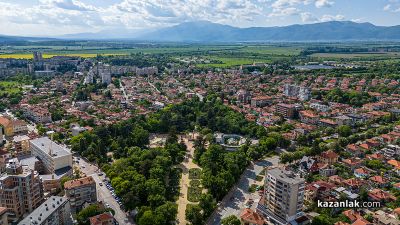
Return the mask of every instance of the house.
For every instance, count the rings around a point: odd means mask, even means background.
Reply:
[[[338,125],[334,120],[330,119],[321,119],[318,121],[318,125],[320,126],[327,127],[336,127]]]
[[[386,202],[395,201],[396,199],[396,197],[380,189],[374,189],[370,191],[369,190],[368,197],[373,201]]]
[[[361,167],[354,170],[354,175],[358,178],[366,178],[370,175],[370,171],[363,167]]]
[[[353,209],[348,209],[350,210],[343,211],[342,214],[346,216],[351,222],[353,222],[361,218],[363,218],[363,217],[360,212],[357,211]]]
[[[371,181],[371,182],[373,186],[382,187],[384,187],[388,185],[389,184],[389,180],[388,179],[378,175],[374,176],[373,176],[368,179]]]
[[[264,225],[265,223],[263,217],[261,216],[256,212],[255,212],[247,207],[242,213],[240,217],[242,224],[247,225]]]
[[[354,144],[350,144],[346,146],[346,151],[348,152],[355,157],[362,157],[364,154],[364,152],[358,145]]]
[[[359,188],[365,184],[366,183],[362,180],[357,178],[349,178],[351,179],[344,180],[343,183],[344,185],[353,190],[358,190]]]
[[[330,176],[328,180],[329,180],[329,182],[339,185],[342,185],[345,179],[344,179],[338,175],[332,175],[334,176]]]
[[[16,134],[21,133],[29,131],[25,122],[21,120],[16,120],[9,117],[0,116],[0,125],[3,126],[4,130],[4,134],[6,137],[10,137]]]
[[[358,219],[351,224],[353,225],[372,225],[374,224],[370,222],[363,218],[360,218]]]
[[[321,153],[317,158],[319,162],[326,163],[330,165],[331,165],[337,162],[339,157],[339,155],[333,151],[332,150],[328,150],[328,151]]]
[[[357,158],[346,158],[348,159],[343,159],[342,162],[345,166],[347,166],[353,171],[357,168],[358,168],[362,165],[363,161],[363,159]]]
[[[384,212],[385,211],[379,210],[373,213],[373,223],[376,225],[399,225],[400,223],[400,222],[396,216],[396,215]]]
[[[304,110],[299,112],[299,115],[301,122],[308,124],[317,124],[319,118],[320,117],[313,112],[314,111],[308,110]]]
[[[106,212],[101,214],[100,214],[89,218],[90,224],[91,225],[116,225],[115,220],[113,216],[110,212]]]

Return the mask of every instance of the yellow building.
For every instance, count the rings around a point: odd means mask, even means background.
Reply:
[[[0,125],[3,126],[4,130],[4,133],[6,137],[10,137],[14,135],[14,134],[21,133],[28,131],[28,130],[27,126],[25,122],[21,120],[14,120],[8,117],[0,116]]]

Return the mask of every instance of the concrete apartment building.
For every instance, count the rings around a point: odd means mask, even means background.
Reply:
[[[19,135],[13,137],[13,141],[14,149],[17,155],[20,156],[26,155],[30,155],[29,143],[30,137],[29,137],[26,135]]]
[[[52,196],[42,204],[35,210],[21,221],[17,225],[33,225],[31,224],[40,225],[71,225],[73,224],[70,210],[70,206],[68,198],[56,196]]]
[[[288,96],[289,97],[296,97],[300,100],[302,101],[306,101],[310,99],[311,95],[311,91],[309,88],[295,85],[287,84],[285,84],[284,89],[284,95]]]
[[[57,173],[58,170],[66,170],[66,168],[72,170],[72,153],[67,149],[59,145],[51,140],[47,137],[42,137],[36,139],[30,140],[30,150],[32,155],[35,156],[41,160],[43,164],[46,173],[52,174]]]
[[[3,207],[0,207],[0,225],[8,225],[8,217],[7,208]]]
[[[0,207],[4,207],[8,209],[9,219],[14,221],[18,219],[25,214],[32,212],[35,208],[39,206],[43,200],[43,195],[41,181],[38,173],[32,170],[25,166],[22,166],[18,159],[14,158],[9,160],[6,166],[6,173],[0,177]]]
[[[286,118],[294,118],[296,111],[296,106],[293,104],[288,104],[280,103],[276,105],[275,113],[281,115]]]
[[[268,170],[266,175],[265,188],[264,205],[262,210],[260,210],[263,215],[267,218],[268,217],[276,224],[284,225],[289,223],[299,217],[304,213],[302,212],[304,196],[305,180],[289,171],[287,171],[281,168],[274,168]]]
[[[93,177],[90,176],[82,178],[73,180],[65,182],[64,187],[66,197],[70,200],[71,207],[71,211],[74,215],[78,210],[79,212],[85,203],[90,203],[97,202],[97,195],[96,184],[93,178]]]

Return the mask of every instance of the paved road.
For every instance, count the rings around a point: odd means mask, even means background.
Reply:
[[[94,179],[96,183],[97,187],[97,195],[98,201],[102,201],[105,203],[109,204],[111,208],[115,211],[115,215],[114,216],[117,221],[120,225],[131,225],[135,224],[132,218],[128,218],[127,214],[122,210],[121,209],[119,205],[104,184],[101,186],[99,185],[100,181],[102,184],[105,177],[105,175],[99,176],[98,173],[99,172],[97,166],[93,165],[81,158],[80,158],[79,162],[79,166],[80,170],[88,176],[92,176]]]
[[[259,200],[260,197],[257,192],[253,193],[249,193],[248,190],[251,184],[256,183],[256,176],[262,171],[264,167],[269,166],[273,166],[278,165],[279,161],[279,156],[273,156],[256,162],[249,166],[242,175],[238,183],[238,185],[233,188],[229,194],[225,196],[217,210],[211,215],[209,219],[207,224],[212,225],[217,225],[221,224],[221,219],[231,215],[235,215],[239,217],[241,212],[245,207],[245,203],[247,199],[251,198],[256,201],[251,208],[255,208],[257,200]],[[234,197],[233,201],[230,197]]]

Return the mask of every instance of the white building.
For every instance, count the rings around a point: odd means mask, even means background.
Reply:
[[[279,168],[268,169],[267,171],[265,183],[264,210],[261,210],[261,212],[265,217],[269,217],[275,224],[279,224],[281,225],[288,224],[303,215],[302,209],[303,207],[304,196],[305,180],[292,172]]]
[[[56,173],[57,170],[68,168],[68,167],[72,169],[72,161],[73,163],[71,151],[59,145],[51,140],[47,137],[42,137],[40,138],[34,139],[30,141],[30,148],[32,155],[38,157],[42,162],[45,168],[46,172],[51,174]]]
[[[42,204],[35,210],[21,221],[17,224],[20,225],[73,225],[71,214],[70,208],[70,204],[68,198],[55,196],[52,196]]]

